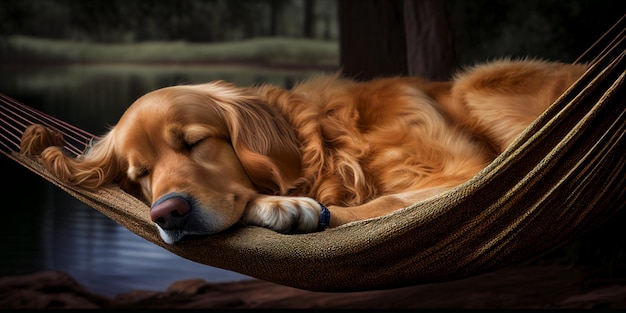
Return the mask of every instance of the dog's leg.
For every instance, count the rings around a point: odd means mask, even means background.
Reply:
[[[291,233],[289,232],[303,233],[314,232],[318,229],[323,206],[317,201],[307,197],[298,197],[276,196],[262,195],[249,202],[242,220],[244,224],[256,225],[268,228],[283,233]]]
[[[497,153],[501,153],[540,115],[568,88],[583,74],[588,66],[536,61],[501,61],[477,66],[463,74],[458,76],[452,89],[452,98],[440,103],[444,108],[458,123],[477,136],[487,138]]]
[[[313,232],[319,230],[322,211],[322,205],[315,200],[307,197],[268,196],[262,195],[250,202],[242,219],[243,224],[255,225],[268,228],[283,233],[288,233],[292,232],[301,233]],[[427,189],[383,196],[362,205],[351,207],[329,206],[330,216],[329,227],[334,227],[348,223],[384,215],[409,206],[414,203],[431,197],[449,189],[445,187],[435,187]]]
[[[405,208],[415,203],[429,198],[451,189],[447,187],[434,187],[426,189],[382,196],[359,206],[350,207],[328,206],[331,213],[330,227],[336,227],[350,222],[367,219],[385,215],[400,209]]]

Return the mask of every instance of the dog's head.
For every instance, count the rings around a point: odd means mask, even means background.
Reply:
[[[215,234],[236,224],[245,212],[247,203],[259,193],[270,194],[284,193],[300,173],[300,157],[298,143],[289,125],[277,111],[261,102],[251,91],[222,82],[208,84],[168,87],[148,93],[131,105],[113,128],[85,154],[75,159],[64,157],[58,149],[45,149],[41,155],[41,160],[54,174],[66,181],[89,188],[97,188],[109,183],[118,183],[124,190],[141,198],[151,205],[151,217],[158,227],[163,241],[172,244],[188,234]]]

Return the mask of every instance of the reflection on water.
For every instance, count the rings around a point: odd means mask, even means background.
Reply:
[[[48,184],[44,191],[52,200],[44,209],[42,228],[42,245],[45,268],[66,271],[89,289],[100,294],[112,295],[134,289],[151,290],[165,290],[173,281],[182,279],[199,278],[215,282],[247,279],[248,277],[240,274],[199,264],[179,257],[158,246],[151,243],[125,229],[98,212],[77,201],[67,194]]]
[[[0,231],[3,248],[0,257],[0,276],[25,274],[40,270],[58,270],[67,272],[93,292],[110,296],[135,289],[148,290],[164,290],[175,280],[200,278],[213,282],[250,279],[241,274],[196,263],[180,257],[141,238],[5,157],[1,157],[3,175],[10,183],[2,189],[0,204],[5,219]],[[129,104],[146,92],[161,87],[179,84],[197,83],[221,79],[245,86],[266,82],[282,85],[289,85],[315,73],[314,71],[284,71],[231,67],[222,67],[93,65],[83,66],[33,68],[3,68],[0,74],[0,91],[18,100],[93,133],[102,135],[110,125],[114,125]]]

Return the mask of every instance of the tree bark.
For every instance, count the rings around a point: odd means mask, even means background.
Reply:
[[[403,75],[417,75],[433,80],[444,80],[449,78],[454,63],[454,53],[451,30],[444,0],[340,0],[338,9],[340,32],[340,61],[344,75],[361,80],[384,76]]]
[[[442,0],[404,0],[404,16],[405,32],[407,47],[407,52],[408,74],[411,75],[424,77],[433,80],[445,80],[449,79],[453,68],[454,60],[454,48],[451,28],[449,22],[448,13],[446,9],[446,1]]]
[[[381,76],[403,75],[408,73],[407,67],[406,52],[402,6],[402,0],[340,0],[338,9],[340,32],[340,61],[344,75],[361,80],[365,80]]]
[[[278,35],[278,30],[277,21],[278,17],[279,5],[278,0],[271,0],[269,1],[270,7],[270,13],[269,20],[270,18],[269,32],[269,36],[273,37]]]
[[[304,3],[304,7],[303,36],[306,38],[313,38],[314,36],[314,1],[312,0],[305,0]]]

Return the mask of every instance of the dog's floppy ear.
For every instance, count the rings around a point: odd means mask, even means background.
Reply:
[[[253,93],[245,89],[223,82],[217,82],[205,85],[206,89],[219,91],[211,94],[217,104],[219,113],[228,129],[233,148],[244,168],[252,181],[261,191],[272,194],[285,194],[300,174],[300,155],[299,144],[294,131],[277,109],[269,106],[263,102]]]

